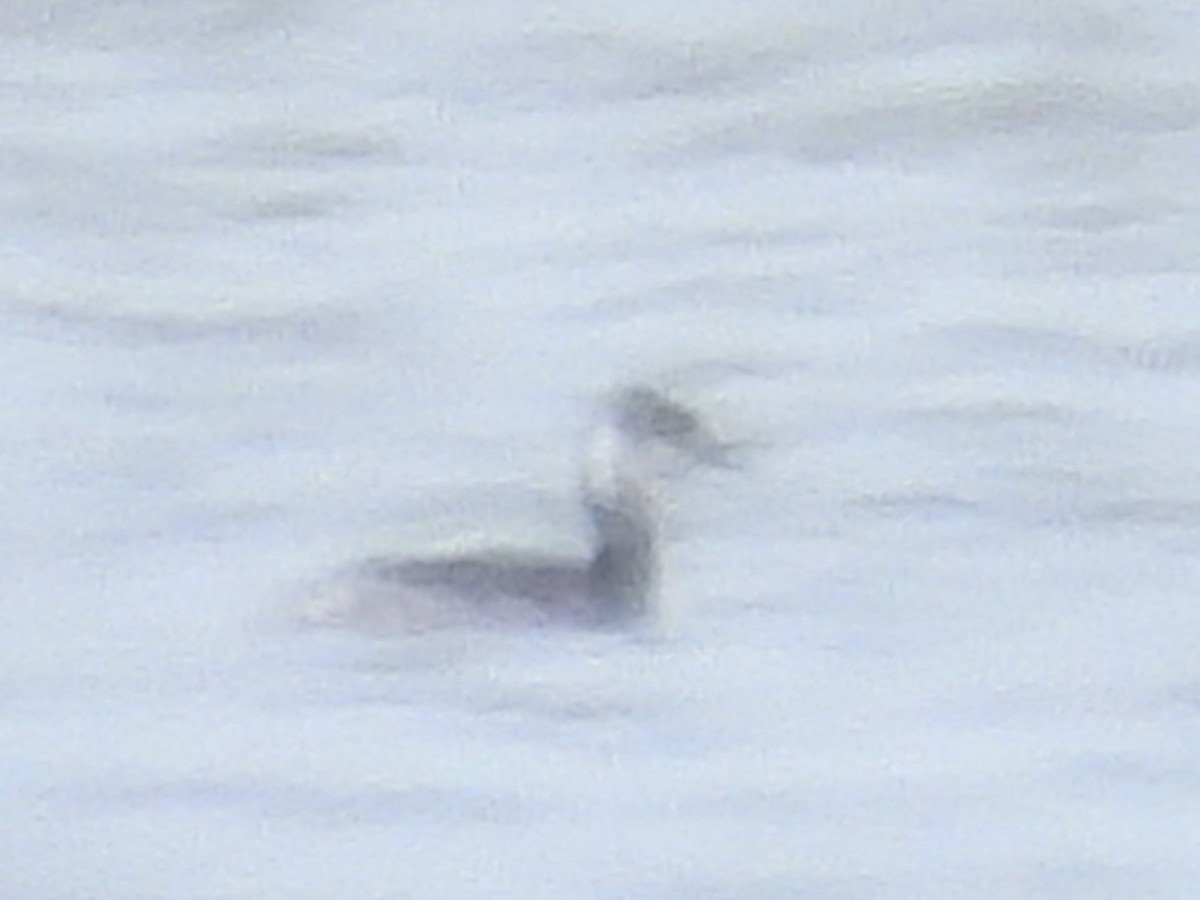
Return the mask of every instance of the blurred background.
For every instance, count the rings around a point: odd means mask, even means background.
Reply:
[[[1200,879],[1200,606],[1200,214],[1200,8],[1164,0],[1133,7],[1115,0],[691,4],[226,0],[12,3],[0,11],[0,431],[0,893],[10,897],[1191,898]],[[672,626],[660,635],[471,631],[392,639],[289,627],[303,585],[355,559],[473,539],[580,552],[585,538],[574,502],[576,450],[596,392],[633,379],[671,385],[750,447],[743,472],[704,477],[678,498],[663,579]]]

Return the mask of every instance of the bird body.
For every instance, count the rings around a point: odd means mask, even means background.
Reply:
[[[661,556],[659,487],[654,458],[663,449],[688,461],[716,465],[728,465],[727,446],[715,440],[693,412],[649,388],[632,387],[612,395],[592,435],[585,458],[581,482],[582,504],[593,532],[592,555],[580,558],[500,551],[428,558],[377,558],[355,566],[334,581],[335,602],[325,604],[319,619],[328,624],[353,624],[417,630],[463,624],[566,624],[596,627],[620,626],[646,618],[655,609]]]

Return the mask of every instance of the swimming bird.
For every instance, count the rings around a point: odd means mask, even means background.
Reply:
[[[589,442],[580,483],[582,505],[593,531],[590,557],[567,558],[507,551],[429,558],[372,558],[337,579],[337,600],[317,617],[325,623],[394,627],[407,630],[476,623],[567,624],[611,628],[645,619],[654,612],[658,586],[661,549],[659,488],[679,462],[725,468],[733,467],[731,445],[719,440],[695,412],[656,389],[635,385],[609,395]]]

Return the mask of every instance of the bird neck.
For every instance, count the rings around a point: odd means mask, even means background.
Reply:
[[[596,604],[596,613],[601,620],[608,622],[628,620],[645,614],[650,609],[658,578],[658,538],[654,520],[648,510],[634,506],[614,506],[592,503],[589,508],[596,534],[596,545],[589,568],[589,587]]]
[[[604,622],[627,621],[648,611],[657,585],[658,571],[658,517],[652,481],[647,471],[646,446],[613,422],[605,422],[594,434],[586,461],[583,480],[584,502],[594,530],[595,544],[588,574],[589,590],[597,617]]]

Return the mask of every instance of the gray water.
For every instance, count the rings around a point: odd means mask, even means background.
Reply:
[[[0,896],[27,898],[655,897],[972,898],[1192,897],[1200,880],[1200,425],[1199,15],[1190,4],[1108,2],[620,4],[203,2],[81,4],[10,2],[0,16],[0,433],[5,515],[0,521]],[[663,580],[670,623],[654,634],[466,629],[409,637],[293,628],[291,612],[305,585],[358,558],[479,541],[581,552],[573,465],[591,397],[630,379],[664,381],[688,394],[747,449],[742,472],[701,477],[677,497]]]

